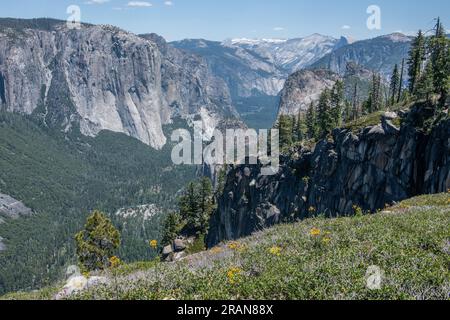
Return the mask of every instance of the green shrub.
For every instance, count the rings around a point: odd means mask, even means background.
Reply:
[[[84,229],[75,236],[77,247],[77,254],[80,264],[84,271],[89,271],[102,270],[110,266],[110,259],[113,255],[120,245],[120,233],[112,224],[105,214],[99,211],[94,211],[88,219]]]

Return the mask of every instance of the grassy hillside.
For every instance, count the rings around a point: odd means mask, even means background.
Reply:
[[[183,261],[171,264],[165,264],[153,262],[122,266],[113,273],[107,273],[111,280],[111,285],[95,287],[74,298],[81,299],[302,299],[447,299],[450,288],[450,193],[410,199],[376,214],[326,219],[319,217],[294,224],[282,225],[263,231],[243,240],[228,243],[205,252],[190,256]],[[56,286],[34,293],[17,293],[3,297],[7,299],[48,299],[53,297],[60,287]],[[367,273],[371,266],[379,267],[382,275],[381,289],[371,290],[367,288]]]
[[[1,217],[4,223],[0,223],[0,236],[5,239],[6,251],[0,251],[0,293],[22,289],[31,289],[50,284],[61,277],[67,265],[75,262],[73,237],[82,227],[89,212],[97,208],[113,214],[119,208],[152,203],[163,209],[171,209],[176,203],[177,192],[189,181],[195,178],[195,167],[174,167],[170,159],[171,146],[167,145],[163,150],[157,151],[130,137],[110,132],[103,132],[95,138],[72,135],[67,137],[39,125],[31,118],[0,112],[0,191],[22,201],[35,212],[33,216],[12,220]],[[158,237],[159,219],[147,221],[145,225],[140,221],[123,221],[113,218],[115,225],[121,230],[123,241],[120,253],[123,259],[130,261],[151,256],[144,240]]]

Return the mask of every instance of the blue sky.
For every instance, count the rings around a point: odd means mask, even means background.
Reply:
[[[431,29],[434,17],[441,16],[448,30],[450,27],[450,1],[446,0],[286,0],[159,0],[138,1],[118,0],[18,0],[10,1],[2,0],[0,4],[0,16],[25,18],[48,17],[64,19],[68,17],[66,10],[68,6],[74,4],[80,6],[82,21],[91,23],[112,24],[136,33],[156,32],[171,41],[186,38],[202,38],[216,40],[239,37],[254,38],[289,38],[300,37],[315,33],[335,36],[346,35],[359,39],[368,38],[397,31],[411,33],[420,29]],[[381,30],[369,30],[366,25],[368,15],[365,10],[372,4],[380,6],[381,12]]]

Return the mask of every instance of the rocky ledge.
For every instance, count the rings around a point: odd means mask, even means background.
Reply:
[[[375,212],[385,206],[417,195],[444,192],[450,188],[450,121],[447,116],[431,128],[426,128],[424,120],[430,117],[431,108],[417,105],[411,112],[403,115],[401,129],[394,126],[391,120],[397,115],[388,113],[382,119],[382,124],[362,129],[356,134],[347,129],[337,129],[332,133],[332,138],[318,142],[314,149],[300,148],[291,151],[290,156],[282,156],[280,170],[276,176],[261,176],[261,166],[239,166],[230,168],[224,190],[219,200],[217,212],[212,216],[207,243],[210,248],[222,241],[240,238],[262,229],[281,222],[290,222],[321,214],[331,217],[342,215],[350,215],[360,210]]]

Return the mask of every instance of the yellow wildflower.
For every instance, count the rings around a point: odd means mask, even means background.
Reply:
[[[245,246],[245,245],[238,243],[240,242],[233,241],[235,242],[231,242],[228,244],[228,248],[232,250],[242,252],[246,249]]]
[[[112,268],[116,268],[121,264],[121,260],[116,256],[114,256],[109,259],[110,267]]]
[[[317,210],[313,207],[311,207],[307,210],[311,213],[317,212],[315,211]]]
[[[310,235],[315,237],[317,236],[320,236],[321,232],[321,230],[317,228],[313,228],[312,230],[311,228]]]
[[[227,277],[230,284],[235,284],[238,280],[238,279],[242,272],[242,269],[241,269],[237,267],[233,267],[229,269],[227,273]]]
[[[331,242],[331,238],[329,237],[324,237],[322,240],[323,243],[326,244],[330,243]]]
[[[281,248],[277,246],[273,246],[273,247],[269,249],[270,254],[277,256],[281,256],[281,254],[282,248]]]
[[[157,240],[151,240],[149,243],[151,248],[156,249],[158,246],[158,244]]]

